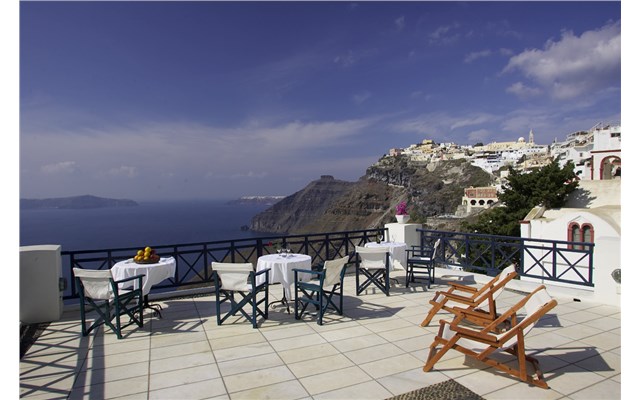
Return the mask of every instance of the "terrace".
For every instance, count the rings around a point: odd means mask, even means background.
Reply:
[[[311,316],[298,321],[282,307],[270,308],[268,318],[256,330],[243,318],[231,318],[219,327],[216,323],[215,296],[208,292],[157,294],[155,301],[163,305],[162,319],[147,311],[143,329],[132,326],[123,331],[125,337],[121,341],[109,330],[100,329],[86,337],[80,335],[79,311],[67,306],[61,320],[49,323],[20,362],[20,396],[33,399],[46,398],[198,399],[202,398],[355,399],[385,399],[421,389],[421,394],[402,398],[443,398],[444,394],[456,393],[456,398],[469,398],[470,393],[486,399],[609,399],[621,397],[621,308],[592,301],[577,301],[570,291],[548,287],[558,303],[526,336],[526,352],[537,357],[550,389],[540,389],[474,362],[458,352],[449,351],[430,373],[422,372],[428,348],[437,332],[439,318],[451,319],[450,313],[438,315],[428,328],[419,325],[429,309],[427,303],[434,292],[447,286],[447,281],[461,275],[471,279],[478,286],[489,279],[486,275],[436,268],[436,283],[427,289],[426,284],[414,283],[405,289],[403,270],[391,273],[400,283],[392,286],[390,297],[372,288],[358,297],[355,293],[355,276],[349,273],[345,279],[345,309],[343,317],[327,312],[324,325],[319,326]],[[505,311],[538,284],[513,280],[499,298],[498,307]],[[280,298],[282,287],[276,284],[270,286],[270,298]]]

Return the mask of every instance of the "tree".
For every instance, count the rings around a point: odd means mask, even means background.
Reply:
[[[557,208],[563,206],[568,196],[578,185],[578,181],[574,171],[574,165],[569,161],[562,169],[556,160],[548,165],[528,172],[520,172],[510,167],[507,182],[502,188],[503,192],[497,195],[503,206],[494,208],[482,214],[475,223],[463,224],[463,228],[471,232],[499,235],[514,236],[520,236],[520,221],[525,218],[531,209],[537,206],[543,206],[547,208]]]

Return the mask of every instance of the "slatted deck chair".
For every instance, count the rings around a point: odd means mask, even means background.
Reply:
[[[526,355],[524,338],[540,318],[557,305],[557,301],[550,296],[542,284],[534,291],[526,296],[491,324],[481,329],[470,326],[459,326],[465,319],[468,311],[460,308],[456,308],[456,318],[450,322],[441,319],[438,334],[431,345],[428,357],[423,370],[428,373],[449,349],[453,349],[528,383],[545,389],[549,388],[539,367],[538,361],[534,357]],[[517,369],[508,364],[490,356],[501,351],[517,356]],[[491,332],[502,323],[511,326],[506,331],[496,334]],[[526,361],[532,366],[535,372],[535,376],[528,374]],[[518,318],[517,314],[520,310],[524,310],[524,315]]]
[[[78,268],[73,268],[73,272],[79,292],[82,329],[82,335],[86,336],[94,329],[101,325],[106,325],[115,333],[118,339],[122,339],[122,329],[134,323],[143,328],[143,306],[142,279],[145,275],[138,275],[120,280],[114,281],[110,270],[89,270]],[[98,313],[98,317],[88,328],[86,315],[93,309]],[[120,289],[119,284],[134,281],[134,289]],[[124,314],[130,318],[126,324],[122,324],[121,318]]]
[[[498,317],[495,301],[502,292],[508,282],[518,276],[514,265],[510,265],[501,271],[501,273],[481,287],[477,288],[460,284],[453,282],[447,282],[451,287],[446,291],[437,291],[433,299],[428,302],[433,306],[421,324],[424,327],[428,325],[439,310],[443,309],[451,313],[454,307],[466,308],[469,312],[469,319],[476,324],[481,325],[486,325],[494,320]]]
[[[252,263],[226,263],[212,262],[212,266],[216,295],[216,306],[217,324],[221,325],[227,318],[240,312],[248,321],[252,323],[253,328],[258,328],[257,319],[258,315],[268,320],[268,299],[269,273],[270,269],[266,269],[256,273]],[[223,316],[221,313],[221,305],[228,301],[230,304],[230,310]],[[259,285],[256,284],[256,277],[265,273],[265,282]],[[243,308],[247,305],[251,306],[251,314],[247,313]],[[258,301],[258,294],[264,291],[264,298]],[[236,292],[242,299],[236,303],[235,296]],[[264,303],[264,310],[260,310],[259,306]]]
[[[432,249],[420,246],[413,246],[406,250],[407,256],[407,265],[405,281],[406,288],[408,287],[410,282],[415,282],[416,275],[427,275],[427,287],[430,288],[431,283],[434,283],[435,279],[434,272],[436,255],[441,242],[439,237],[434,244]]]
[[[389,297],[390,285],[390,259],[389,248],[385,247],[379,247],[369,248],[356,246],[356,294],[359,295],[369,286],[373,284],[379,288],[384,293]],[[364,276],[365,279],[361,284],[360,275]]]
[[[317,311],[317,324],[322,326],[324,313],[331,307],[341,316],[343,313],[343,282],[349,255],[338,259],[325,261],[324,266],[321,271],[301,269],[293,269],[294,273],[295,289],[295,318],[299,320],[311,303]],[[302,281],[298,279],[298,273],[303,274],[309,274],[316,278],[309,281]],[[339,305],[335,305],[334,296],[337,296]]]

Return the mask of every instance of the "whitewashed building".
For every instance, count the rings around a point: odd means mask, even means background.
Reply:
[[[619,123],[599,123],[588,131],[582,131],[569,134],[564,142],[555,142],[551,147],[552,154],[559,159],[560,165],[564,165],[571,160],[575,166],[575,171],[581,180],[600,180],[619,179],[621,175],[621,127]]]
[[[521,223],[521,237],[527,239],[540,239],[570,242],[588,242],[594,244],[594,266],[599,266],[594,271],[592,288],[574,287],[582,290],[591,291],[590,295],[607,304],[620,304],[620,285],[611,274],[617,269],[621,269],[621,199],[620,195],[621,179],[610,179],[608,180],[581,180],[578,188],[571,195],[564,207],[556,209],[534,208]],[[580,259],[581,253],[562,253],[568,258],[556,260],[559,270],[578,260],[578,266],[574,269],[569,268],[564,278],[577,280],[588,275],[588,259]],[[540,264],[530,255],[525,257],[524,271],[531,269],[531,273],[543,273],[542,268],[549,270],[553,267],[550,259]],[[541,257],[546,249],[532,250],[532,256]],[[566,286],[572,285],[537,280],[541,283]],[[564,247],[571,249],[576,244],[565,244]],[[523,276],[522,280],[531,280]]]

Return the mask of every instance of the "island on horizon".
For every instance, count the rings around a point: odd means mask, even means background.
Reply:
[[[234,205],[240,204],[255,205],[266,205],[270,206],[275,204],[287,196],[243,196],[237,199],[229,201],[227,204]]]
[[[79,196],[75,196],[60,198],[30,199],[20,199],[20,209],[87,209],[113,207],[123,207],[138,206],[138,203],[132,200],[126,199],[118,199],[104,198],[91,195],[83,195]]]

